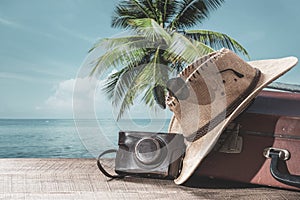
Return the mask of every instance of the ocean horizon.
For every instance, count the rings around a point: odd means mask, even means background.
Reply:
[[[168,126],[170,119],[123,119],[118,121],[118,122],[113,119],[49,119],[45,118],[41,119],[6,119],[2,118],[0,121],[0,158],[94,158],[103,151],[113,148],[117,148],[118,132],[121,131],[135,131],[158,132],[167,132]]]

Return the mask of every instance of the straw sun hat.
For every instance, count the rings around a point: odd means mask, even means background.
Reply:
[[[248,106],[252,99],[254,99],[263,88],[274,80],[282,75],[296,65],[298,60],[294,57],[289,57],[278,59],[251,61],[247,63],[240,58],[234,53],[227,49],[222,49],[199,59],[188,66],[179,74],[177,78],[170,80],[167,84],[169,89],[169,93],[166,102],[171,111],[174,113],[169,126],[169,133],[180,133],[184,135],[187,146],[181,172],[179,176],[175,181],[176,184],[182,184],[191,176],[203,159],[212,149],[223,131],[230,122]]]

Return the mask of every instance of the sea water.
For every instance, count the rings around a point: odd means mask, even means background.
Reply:
[[[58,119],[0,119],[0,158],[93,158],[103,151],[112,148],[117,148],[118,134],[119,130],[125,130],[155,132],[166,132],[170,120],[166,120],[154,119],[156,120],[144,119],[126,120],[116,121],[112,119],[88,120]]]

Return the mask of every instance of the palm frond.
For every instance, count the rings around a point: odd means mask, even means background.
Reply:
[[[221,4],[225,1],[223,0],[183,0],[177,2],[179,5],[178,12],[174,19],[171,23],[169,28],[173,29],[177,29],[188,28],[194,26],[199,23],[203,20],[206,19],[211,11],[216,9],[221,6]]]
[[[130,85],[132,81],[136,71],[129,66],[125,66],[125,67],[118,71],[108,76],[102,89],[107,95],[107,97],[111,100],[113,105],[115,106],[117,103],[117,102],[116,98],[120,98],[122,95]]]
[[[98,48],[102,48],[107,51],[108,50],[112,49],[118,46],[120,46],[124,44],[126,45],[127,43],[132,42],[140,41],[144,40],[144,37],[140,35],[128,34],[130,35],[122,37],[114,38],[103,38],[96,42],[92,48],[87,52],[90,53],[96,49]]]
[[[153,19],[158,22],[159,22],[160,18],[160,13],[158,11],[156,2],[152,0],[140,0],[141,3],[151,11],[153,16],[156,16],[151,18]]]
[[[147,1],[133,0],[123,0],[117,5],[112,18],[112,27],[127,28],[131,28],[130,24],[128,22],[129,20],[134,19],[147,18],[151,18],[157,20],[157,16],[155,12],[155,10],[152,10]]]
[[[149,63],[147,63],[143,70],[143,72],[137,79],[137,83],[141,85],[146,84],[152,84],[156,82],[159,78],[160,75],[156,72],[158,64],[159,64],[159,57],[158,53],[159,51],[158,48],[152,56]]]
[[[178,4],[177,0],[155,0],[157,9],[158,10],[160,14],[159,13],[160,18],[158,22],[160,22],[158,23],[164,27],[164,28],[168,26],[174,17],[176,13]]]
[[[144,18],[142,19],[130,20],[129,23],[138,33],[143,35],[147,41],[145,42],[152,41],[150,42],[155,42],[159,45],[164,45],[168,44],[171,38],[170,34],[163,28],[154,20],[149,18]]]
[[[126,110],[128,110],[138,96],[143,93],[144,90],[149,87],[153,87],[158,81],[161,85],[163,74],[163,72],[160,68],[159,61],[159,50],[158,48],[148,64],[145,65],[141,64],[138,66],[133,68],[129,66],[125,67],[119,71],[109,76],[105,85],[103,89],[108,95],[112,102],[113,106],[118,108],[119,112],[117,118],[119,119],[123,115]],[[148,94],[147,101],[144,98],[146,105],[155,105],[152,101],[154,99],[153,97],[149,97],[154,94]],[[148,102],[149,98],[152,100]],[[149,58],[143,58],[146,60]]]
[[[119,110],[117,117],[117,119],[120,119],[126,110],[127,110],[132,106],[134,101],[138,95],[140,93],[143,91],[141,87],[137,84],[137,80],[141,74],[143,74],[144,69],[145,65],[140,65],[139,67],[133,68],[132,68],[128,66],[113,74],[108,77],[106,83],[102,89],[107,93],[112,102],[112,105]]]
[[[135,74],[131,80],[129,85],[125,86],[120,84],[119,86],[121,87],[125,87],[125,90],[122,90],[117,96],[117,92],[114,98],[116,106],[118,106],[119,112],[117,118],[118,119],[120,119],[126,110],[128,110],[133,103],[137,96],[142,93],[147,86],[152,85],[150,79],[144,77],[149,77],[149,65],[143,65],[138,68],[140,69],[135,69]]]
[[[150,107],[153,107],[155,104],[155,99],[153,93],[154,87],[155,86],[151,85],[146,89],[146,91],[142,99],[143,102]]]
[[[141,59],[145,57],[145,53],[147,52],[147,49],[155,49],[159,46],[163,46],[165,49],[169,45],[171,38],[170,34],[157,24],[153,19],[146,18],[144,19],[133,20],[128,23],[131,23],[133,27],[135,27],[137,34],[132,37],[112,38],[100,40],[90,51],[94,51],[97,47],[103,48],[107,51],[92,63],[93,67],[91,74],[93,74],[96,72],[101,75],[103,72],[112,67],[116,68],[121,65],[124,66],[129,65],[136,66],[137,62],[140,62]]]
[[[126,80],[132,77],[130,76],[124,76],[123,75],[129,71],[130,69],[131,68],[127,66],[116,72],[107,77],[106,81],[102,89],[106,94],[109,100],[111,100],[113,103],[114,93],[115,95],[116,85],[117,85],[119,81],[123,81],[122,75],[125,83],[130,81],[131,80]],[[122,90],[123,92],[123,89]]]
[[[118,120],[125,114],[123,113],[131,107],[129,106],[132,106],[137,95],[140,91],[139,89],[134,87],[131,87],[127,89],[125,94],[121,101],[121,103],[119,107],[118,108],[119,112],[117,116],[117,120]]]
[[[250,58],[248,52],[237,41],[225,34],[217,32],[205,30],[187,30],[183,33],[188,37],[203,43],[216,49],[219,49],[224,47],[232,50],[236,52],[239,52],[248,57],[248,59]]]
[[[155,46],[149,41],[145,43],[145,39],[138,39],[137,41],[135,37],[133,40],[124,40],[117,38],[111,38],[103,41],[102,43],[97,44],[101,49],[102,45],[107,47],[107,51],[91,63],[93,67],[91,71],[90,75],[97,73],[101,75],[110,68],[116,68],[122,66],[130,65],[133,67],[135,66],[144,58],[147,51],[146,49]]]
[[[141,12],[148,18],[151,18],[153,15],[153,13],[149,12],[149,11],[148,7],[147,7],[140,2],[141,1],[136,0],[132,0],[130,1],[134,4],[135,8],[136,8]]]
[[[102,89],[103,89],[103,91],[107,93],[109,98],[111,99],[113,106],[118,106],[121,100],[126,96],[127,90],[128,90],[132,87],[134,87],[135,82],[133,82],[137,79],[135,77],[139,74],[142,69],[143,65],[133,68],[129,67],[131,66],[127,66],[109,76],[106,81],[106,83]]]
[[[149,70],[143,75],[145,76],[141,76],[140,83],[146,88],[153,85],[151,94],[146,92],[146,93],[143,99],[145,101],[146,105],[151,106],[153,105],[153,101],[154,99],[157,103],[157,104],[161,106],[164,110],[166,106],[165,101],[166,89],[166,83],[168,79],[168,66],[161,64],[164,62],[162,56],[162,52],[160,48],[157,48],[157,49],[148,65],[147,65],[146,69]]]
[[[214,51],[215,50],[206,45],[200,42],[190,40],[184,36],[176,32],[174,32],[172,36],[172,42],[170,46],[167,50],[164,55],[170,62],[175,63],[181,63],[188,64],[194,61],[200,57],[204,55]]]
[[[101,56],[93,62],[91,64],[93,65],[93,69],[91,71],[90,75],[96,74],[101,75],[106,71],[111,68],[117,68],[121,66],[127,65],[131,65],[133,67],[137,65],[135,64],[144,57],[144,51],[141,49],[133,49],[129,50],[125,49],[119,49],[115,48]]]

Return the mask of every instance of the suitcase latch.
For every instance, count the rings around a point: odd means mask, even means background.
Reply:
[[[241,136],[239,136],[240,126],[240,124],[236,123],[232,123],[228,125],[228,126],[221,136],[216,146],[217,149],[216,150],[223,153],[231,153],[229,154],[237,153],[241,153],[243,144],[243,140]]]

